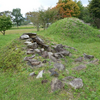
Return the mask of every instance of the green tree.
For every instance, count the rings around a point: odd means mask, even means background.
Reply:
[[[93,15],[94,24],[98,27],[96,28],[100,28],[100,0],[92,0],[90,1],[89,2],[89,11],[91,15],[92,17]]]
[[[27,12],[26,15],[27,17],[33,24],[34,25],[37,27],[37,31],[39,31],[39,27],[40,23],[39,18],[39,12],[35,11],[33,12]]]
[[[58,9],[54,9],[48,8],[47,10],[41,9],[39,11],[39,19],[44,28],[45,31],[45,28],[49,26],[49,23],[53,23],[55,20],[55,18],[58,12]],[[47,25],[47,26],[46,27],[46,25]]]
[[[21,9],[17,8],[15,9],[13,9],[12,13],[13,17],[14,15],[13,22],[16,22],[18,28],[18,25],[22,24],[21,23],[24,19],[24,18],[21,13]]]
[[[1,16],[0,17],[0,31],[4,36],[5,34],[5,32],[6,30],[11,28],[12,26],[11,18],[4,15],[3,15]]]

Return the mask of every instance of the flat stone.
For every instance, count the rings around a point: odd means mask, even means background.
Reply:
[[[48,52],[48,55],[49,57],[54,55],[53,54],[52,52]]]
[[[79,65],[79,66],[72,68],[75,70],[79,71],[86,68],[86,66],[84,65]]]
[[[82,79],[79,78],[75,78],[74,80],[68,83],[68,84],[74,88],[74,89],[78,89],[83,87],[83,84]]]
[[[27,52],[27,54],[34,54],[34,50],[32,49],[28,49]]]
[[[44,70],[40,71],[36,78],[42,78],[43,76]]]
[[[84,55],[83,53],[84,59],[91,59],[95,57],[92,55],[88,55],[84,53]]]
[[[26,57],[25,56],[24,61],[29,61],[29,60],[34,58],[36,56],[34,55],[30,56],[32,57]]]
[[[54,91],[62,89],[64,86],[62,82],[56,78],[54,78],[51,82],[51,91]]]
[[[35,38],[37,34],[35,33],[23,33],[23,35],[27,35],[31,38]]]
[[[82,62],[83,61],[83,57],[78,57],[80,58],[75,59],[75,62]]]
[[[30,76],[34,76],[36,74],[33,72],[28,75]]]
[[[74,79],[76,79],[72,76],[68,76],[64,78],[63,77],[62,81],[69,82],[73,80]]]
[[[23,39],[21,40],[25,39],[29,39],[29,36],[27,35],[23,35],[19,37],[21,38],[19,39]]]
[[[27,45],[33,43],[29,41],[27,41],[23,43]]]
[[[52,56],[49,56],[49,59],[54,62],[58,62],[56,58]]]
[[[65,66],[63,64],[59,63],[55,63],[54,66],[54,68],[60,70],[58,71],[65,70]]]

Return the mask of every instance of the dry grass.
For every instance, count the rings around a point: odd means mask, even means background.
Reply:
[[[6,34],[15,34],[19,33],[20,34],[24,33],[38,31],[35,29],[16,29],[12,30],[8,30],[7,29]],[[42,28],[39,30],[44,30]],[[1,34],[1,33],[0,32],[0,34]]]

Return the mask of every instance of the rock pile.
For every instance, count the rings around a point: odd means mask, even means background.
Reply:
[[[22,40],[27,40],[23,43],[26,45],[27,50],[26,54],[29,55],[27,54],[32,54],[32,56],[30,57],[26,57],[25,56],[24,61],[27,61],[27,64],[32,67],[32,68],[37,67],[37,68],[45,66],[45,62],[46,63],[48,62],[50,65],[50,62],[53,62],[54,64],[53,68],[49,69],[48,71],[50,72],[50,76],[54,77],[54,78],[51,82],[51,90],[54,91],[59,89],[63,89],[65,83],[70,86],[74,88],[74,89],[78,89],[83,87],[83,83],[81,78],[76,78],[72,76],[68,76],[61,80],[60,80],[56,77],[59,77],[59,72],[62,71],[66,70],[67,75],[70,72],[66,69],[65,65],[62,64],[60,59],[66,57],[64,56],[69,56],[70,58],[71,53],[67,50],[65,49],[68,48],[72,49],[76,51],[78,51],[75,48],[62,45],[63,44],[59,44],[51,46],[45,44],[43,40],[39,37],[38,37],[36,33],[25,33],[19,38]],[[83,56],[84,57],[79,57],[74,60],[75,63],[79,63],[84,61],[85,60],[89,60],[94,58],[94,56],[90,55],[88,55],[84,53]],[[79,71],[84,69],[87,68],[86,64],[98,62],[98,59],[90,61],[84,65],[82,65],[82,64],[73,68],[75,71]],[[43,77],[43,73],[45,73],[45,70],[40,71],[39,73],[36,77],[38,80],[38,78],[42,78]],[[35,55],[38,54],[40,56],[44,59],[46,60],[44,60],[45,61],[40,61],[37,59],[35,59]],[[40,83],[44,84],[42,83],[47,83],[48,81],[49,80],[44,80]],[[33,72],[29,74],[31,75],[29,76],[32,76],[37,75]],[[50,61],[47,60],[46,59],[49,59]]]

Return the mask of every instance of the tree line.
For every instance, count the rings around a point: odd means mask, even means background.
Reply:
[[[51,8],[50,7],[46,10],[45,10],[42,8],[41,8],[37,11],[28,12],[25,14],[25,18],[23,17],[21,13],[21,9],[19,8],[13,9],[11,13],[11,11],[8,11],[0,12],[0,30],[3,34],[4,35],[5,35],[5,31],[10,28],[12,27],[12,23],[16,23],[17,27],[22,24],[29,24],[27,23],[32,22],[36,27],[38,32],[41,25],[43,25],[41,26],[45,29],[44,30],[49,27],[49,25],[53,23],[58,20],[68,17],[76,17],[82,20],[87,23],[89,23],[93,26],[98,27],[96,28],[100,28],[100,0],[91,0],[89,1],[89,5],[86,7],[84,7],[81,1],[73,0],[75,1],[71,0],[58,0],[58,1],[55,7]]]

